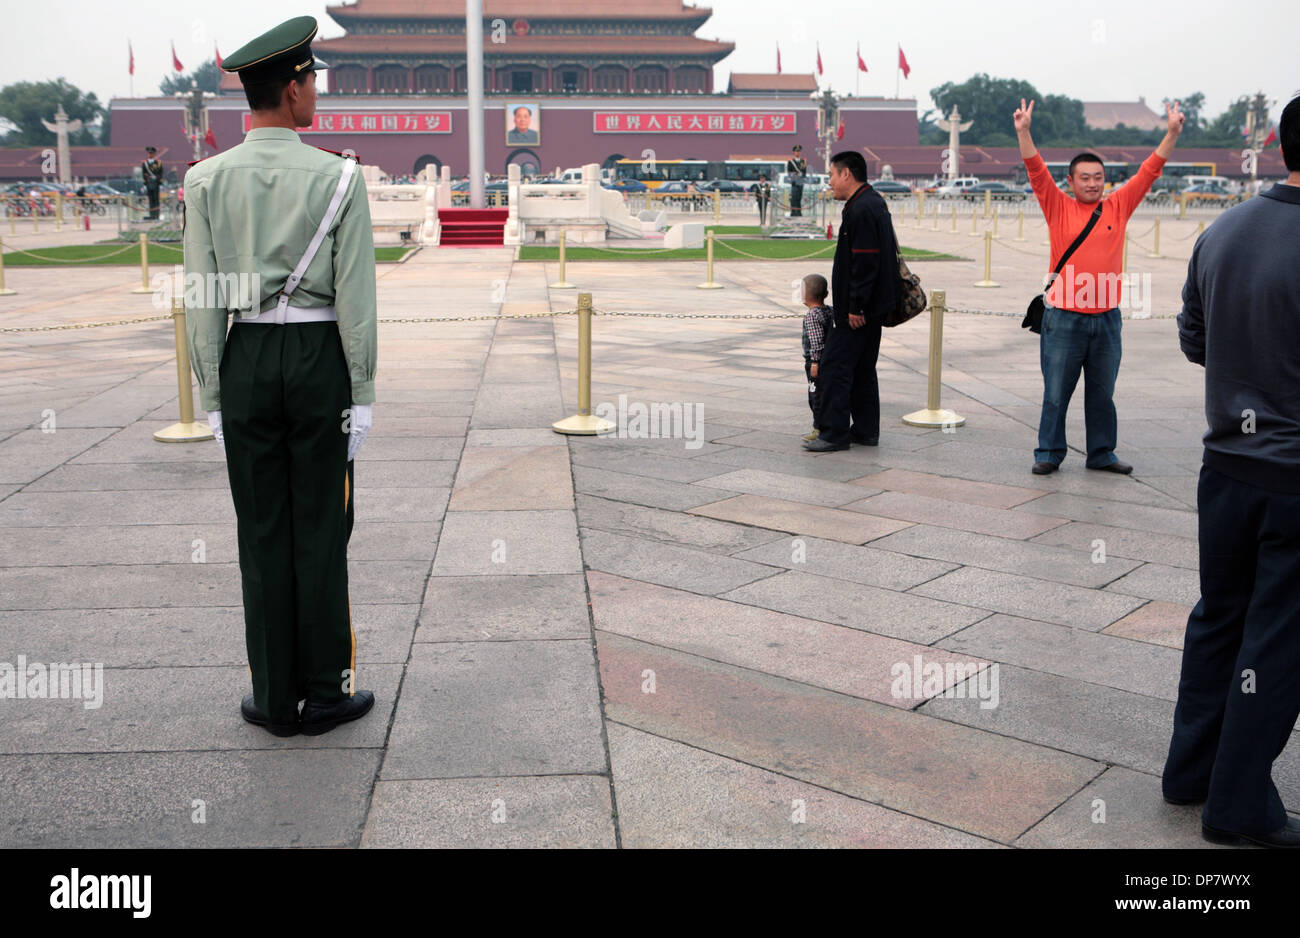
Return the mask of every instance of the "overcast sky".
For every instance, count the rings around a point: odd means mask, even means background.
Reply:
[[[861,78],[861,93],[894,96],[897,43],[902,45],[913,71],[901,86],[903,97],[917,97],[921,111],[930,106],[928,90],[946,81],[962,81],[977,72],[1029,80],[1044,93],[1061,93],[1084,100],[1135,100],[1141,95],[1158,110],[1162,97],[1204,91],[1208,117],[1218,114],[1237,96],[1262,90],[1282,106],[1300,87],[1300,71],[1293,56],[1294,0],[1249,0],[1240,7],[1210,0],[984,0],[914,0],[886,3],[837,0],[712,0],[713,15],[696,35],[733,41],[737,49],[715,68],[715,87],[725,88],[730,71],[774,71],[776,43],[779,38],[784,72],[813,71],[818,40],[826,73],[819,80],[839,92],[855,90],[855,45],[859,43],[870,72]],[[294,15],[316,15],[326,38],[343,32],[325,13],[325,5],[304,0],[126,0],[6,0],[0,19],[0,86],[17,81],[63,78],[105,100],[131,93],[126,59],[129,38],[136,54],[135,93],[152,93],[171,68],[169,44],[172,40],[187,71],[212,56],[213,40],[226,55],[260,32]]]

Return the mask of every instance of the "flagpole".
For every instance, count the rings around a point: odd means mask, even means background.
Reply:
[[[860,96],[860,78],[861,70],[858,62],[855,62],[855,98]],[[858,61],[861,62],[860,51],[860,42],[857,48]]]
[[[901,98],[901,42],[897,47],[899,55],[896,59],[896,99]]]

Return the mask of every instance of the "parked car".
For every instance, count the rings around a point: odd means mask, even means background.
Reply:
[[[962,196],[969,201],[979,201],[985,199],[985,192],[989,193],[991,199],[1005,201],[1018,200],[1023,198],[1023,192],[1003,182],[997,181],[985,181],[962,189]]]
[[[1178,200],[1185,202],[1235,202],[1238,198],[1222,186],[1214,183],[1202,183],[1189,186],[1177,196]]]
[[[893,194],[910,195],[913,191],[910,186],[896,180],[887,180],[881,179],[870,183],[873,189],[882,194]]]
[[[659,193],[673,193],[680,194],[688,192],[688,183],[681,180],[673,180],[661,184],[655,191]]]
[[[602,183],[603,187],[605,188],[623,192],[642,192],[647,191],[648,187],[642,182],[638,180],[630,178],[619,178],[607,183]]]
[[[715,179],[713,180],[697,182],[697,190],[701,192],[711,192],[716,190],[723,194],[736,193],[745,193],[746,187],[737,182],[726,180]]]
[[[977,177],[960,177],[949,182],[945,181],[934,190],[936,195],[945,196],[953,196],[962,194],[966,189],[978,185],[981,180]]]

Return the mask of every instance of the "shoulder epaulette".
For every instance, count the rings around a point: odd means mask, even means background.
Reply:
[[[198,163],[208,158],[209,157],[204,157],[197,160],[192,160],[187,162],[187,167],[192,167]]]
[[[333,154],[340,157],[347,158],[349,157],[354,159],[360,166],[361,162],[358,155],[354,152],[347,154],[340,151],[330,149],[325,147],[317,146],[316,148],[325,152]]]

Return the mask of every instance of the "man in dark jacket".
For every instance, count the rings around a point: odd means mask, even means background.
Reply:
[[[1287,181],[1228,211],[1198,239],[1191,258],[1178,323],[1181,349],[1190,361],[1205,366],[1207,430],[1198,493],[1201,598],[1188,619],[1171,744],[1163,775],[1164,799],[1177,804],[1202,803],[1202,836],[1214,843],[1300,848],[1300,823],[1288,817],[1270,771],[1288,743],[1300,711],[1300,494],[1300,241],[1300,104],[1299,97],[1286,106],[1279,124],[1283,157],[1290,174]]]
[[[845,200],[833,266],[831,290],[834,315],[828,327],[820,370],[823,427],[818,438],[803,445],[813,453],[849,449],[850,441],[871,446],[879,444],[879,396],[876,366],[885,311],[896,305],[899,287],[897,247],[890,213],[882,197],[866,181],[865,157],[855,151],[844,151],[831,158],[830,186],[836,200]]]

